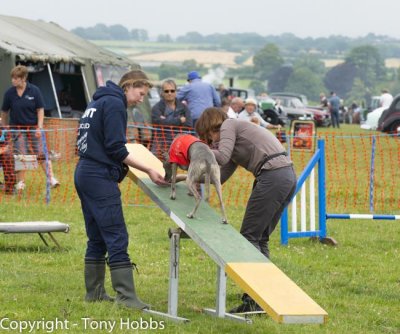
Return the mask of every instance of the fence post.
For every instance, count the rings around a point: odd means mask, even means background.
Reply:
[[[46,135],[44,130],[40,130],[41,132],[41,136],[43,152],[45,159],[46,182],[46,204],[49,204],[50,202],[50,189],[51,179],[50,174],[49,157],[46,140]]]
[[[325,144],[324,140],[320,139],[318,141],[319,156],[318,169],[318,187],[319,209],[318,207],[319,213],[319,220],[320,238],[326,238],[327,231],[326,226],[326,187],[325,154]]]
[[[369,189],[370,197],[370,212],[373,213],[374,211],[374,181],[375,161],[376,141],[376,136],[373,136],[372,139],[371,157],[370,174],[370,191]]]

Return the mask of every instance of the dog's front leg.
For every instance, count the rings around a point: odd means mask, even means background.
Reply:
[[[173,200],[177,199],[176,198],[176,185],[177,169],[177,165],[176,163],[172,163],[171,166],[172,171],[171,180],[171,193],[170,198]]]

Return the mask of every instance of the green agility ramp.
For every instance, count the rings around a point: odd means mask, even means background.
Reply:
[[[187,195],[187,189],[185,183],[177,184],[177,193],[176,200],[170,200],[170,187],[161,187],[154,184],[146,174],[131,167],[128,175],[177,225],[213,259],[218,266],[220,286],[223,288],[225,273],[247,293],[268,313],[271,318],[280,323],[315,323],[322,324],[326,322],[328,316],[326,312],[269,260],[265,257],[234,228],[230,224],[221,224],[221,216],[203,200],[193,220],[186,217],[194,205],[194,198]],[[142,162],[151,166],[163,175],[164,171],[161,163],[147,148],[139,144],[128,144],[127,149]],[[218,291],[217,315],[222,317],[229,316],[220,306],[225,307],[225,291]]]

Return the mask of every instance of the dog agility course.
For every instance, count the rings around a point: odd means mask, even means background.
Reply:
[[[288,207],[288,231],[304,235],[289,240],[288,246],[279,246],[279,234],[275,232],[272,244],[274,249],[273,262],[327,311],[329,319],[325,325],[278,325],[273,317],[251,316],[252,327],[235,321],[226,321],[224,300],[228,306],[237,306],[240,296],[247,288],[233,279],[227,271],[198,247],[196,242],[179,240],[184,238],[182,231],[173,231],[169,240],[164,227],[177,226],[163,211],[156,208],[152,200],[133,182],[128,179],[120,184],[124,211],[131,238],[130,252],[139,265],[138,288],[141,297],[150,302],[155,310],[161,310],[175,318],[186,317],[191,321],[183,325],[170,321],[166,323],[165,333],[237,333],[271,332],[280,333],[397,333],[400,326],[397,310],[399,297],[398,282],[399,264],[398,221],[391,219],[400,215],[400,190],[399,186],[400,138],[372,132],[361,132],[354,126],[345,126],[335,133],[330,129],[320,129],[317,138],[325,141],[325,165],[326,235],[338,240],[338,247],[329,247],[308,240],[307,234],[319,233],[319,160],[314,167],[314,182],[308,174],[297,196],[296,210]],[[50,156],[55,173],[60,178],[61,186],[51,191],[51,199],[47,201],[46,181],[44,173],[37,168],[27,172],[27,187],[24,193],[11,196],[0,192],[1,221],[63,221],[71,227],[69,233],[56,233],[62,249],[44,245],[35,233],[15,234],[1,234],[0,250],[2,255],[0,285],[3,314],[9,315],[19,320],[63,317],[71,321],[78,321],[83,315],[95,320],[117,320],[121,317],[156,319],[156,315],[133,313],[108,305],[88,305],[82,302],[82,250],[85,240],[81,214],[73,184],[73,172],[76,164],[75,143],[76,124],[71,120],[52,120],[47,126],[46,136],[50,151],[60,155]],[[231,180],[223,186],[224,199],[227,206],[230,223],[238,228],[254,177],[239,169]],[[154,141],[169,144],[163,134],[148,125],[130,124],[127,135],[129,142],[141,143],[151,150]],[[315,152],[292,151],[291,154],[299,181]],[[311,206],[310,183],[314,185],[315,221],[307,211]],[[218,204],[215,194],[211,193],[211,206],[216,209]],[[181,266],[171,265],[171,260],[179,259],[180,250]],[[297,225],[292,221],[293,211],[300,221]],[[222,318],[205,316],[206,312]],[[301,213],[302,202],[307,213]],[[153,138],[145,134],[153,130]],[[340,219],[337,215],[356,219]],[[178,198],[187,197],[184,191]],[[64,287],[58,289],[61,279]],[[212,306],[214,310],[202,309]],[[223,289],[225,283],[228,293]],[[192,198],[188,198],[192,207]]]
[[[219,273],[218,302],[216,314],[221,317],[230,317],[224,310],[225,301],[220,297],[224,295],[225,284],[222,284],[224,272],[258,303],[274,320],[280,323],[317,323],[322,324],[327,321],[327,312],[323,309],[271,262],[265,257],[230,225],[221,224],[219,215],[207,204],[202,201],[195,219],[186,218],[186,213],[193,207],[193,198],[187,196],[187,190],[184,184],[177,184],[178,201],[169,199],[171,189],[154,185],[146,174],[130,167],[129,177],[134,180],[143,191],[195,242],[211,257],[220,269]],[[127,144],[128,150],[146,164],[150,165],[160,173],[164,173],[161,162],[146,148],[139,144]]]
[[[322,242],[328,244],[333,245],[337,244],[336,240],[327,236],[327,219],[361,219],[384,220],[400,220],[400,215],[381,214],[339,213],[327,213],[326,202],[326,180],[325,141],[320,138],[315,152],[301,174],[298,179],[297,188],[293,199],[288,208],[286,208],[282,216],[281,223],[281,243],[286,246],[290,238],[302,238],[306,237],[317,238]],[[369,189],[370,209],[372,212],[374,208],[374,194],[373,190],[374,186],[374,181],[375,137],[372,141],[371,167],[370,176],[371,181]],[[297,197],[300,197],[300,205],[297,204]],[[289,226],[289,210],[291,223]],[[317,181],[315,180],[317,174]]]

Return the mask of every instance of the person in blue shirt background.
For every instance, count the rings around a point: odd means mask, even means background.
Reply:
[[[329,99],[328,100],[328,106],[331,116],[332,123],[332,127],[335,127],[340,128],[339,115],[339,111],[341,103],[339,98],[333,90],[330,94],[331,95]]]
[[[106,255],[111,274],[112,287],[117,293],[116,302],[130,308],[141,309],[149,308],[136,295],[133,274],[134,265],[130,260],[128,253],[128,234],[122,211],[121,194],[118,185],[126,175],[127,169],[126,165],[136,168],[148,174],[151,180],[158,185],[167,185],[162,176],[156,171],[143,163],[126,149],[127,108],[141,103],[152,86],[146,74],[139,70],[133,70],[123,75],[118,85],[108,80],[106,86],[98,88],[93,96],[93,100],[88,106],[80,120],[77,141],[78,154],[80,158],[76,167],[74,181],[81,203],[88,240],[86,249],[84,274],[86,290],[86,301],[92,301],[113,300],[106,292],[104,287]]]
[[[186,101],[186,102],[191,113],[192,123],[193,128],[197,120],[200,116],[204,110],[210,107],[221,107],[221,100],[219,94],[213,86],[205,82],[203,82],[198,72],[197,71],[193,71],[188,73],[187,79],[188,83],[179,90],[177,95],[177,99],[181,101]]]
[[[11,70],[11,77],[12,87],[5,92],[2,105],[1,122],[3,126],[8,126],[13,130],[14,144],[13,150],[15,154],[33,154],[38,156],[38,160],[42,161],[41,165],[48,178],[52,188],[58,187],[60,184],[53,174],[52,165],[50,160],[45,161],[43,141],[41,141],[44,117],[44,107],[42,95],[38,87],[28,82],[27,83],[28,74],[28,70],[26,66],[18,65]],[[21,192],[25,187],[25,171],[19,171],[17,174],[17,182],[16,189]]]

